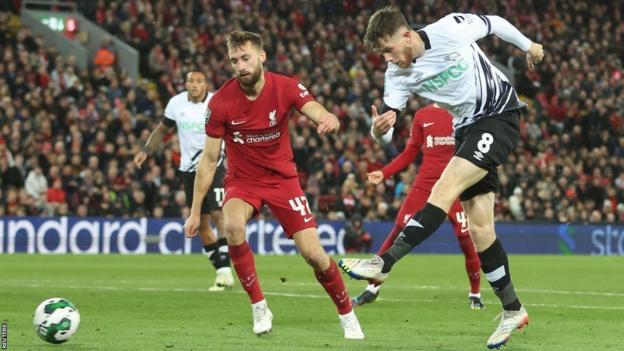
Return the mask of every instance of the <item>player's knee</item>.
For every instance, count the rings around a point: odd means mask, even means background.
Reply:
[[[487,223],[479,223],[469,222],[468,226],[470,234],[472,238],[475,242],[482,241],[495,235],[494,227],[493,224]]]
[[[325,252],[317,250],[303,251],[302,250],[301,255],[312,268],[317,271],[321,271],[326,269],[329,263],[329,256]]]
[[[224,220],[224,227],[226,234],[228,238],[228,242],[237,241],[237,239],[241,239],[241,237],[243,241],[245,237],[245,231],[246,229],[245,222],[240,220],[232,219],[226,217]]]

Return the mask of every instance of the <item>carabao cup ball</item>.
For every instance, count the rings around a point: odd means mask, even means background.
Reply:
[[[80,315],[78,309],[69,300],[62,298],[51,298],[42,302],[36,309],[33,319],[33,324],[38,335],[44,340],[50,343],[57,344],[63,343],[69,340],[76,332],[80,323]]]

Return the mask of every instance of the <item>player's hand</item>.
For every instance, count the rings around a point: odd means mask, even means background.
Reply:
[[[536,43],[532,43],[528,51],[527,52],[527,62],[529,70],[533,70],[535,66],[535,64],[537,64],[541,62],[544,56],[543,47],[541,44]]]
[[[134,162],[137,166],[140,169],[142,165],[145,161],[147,158],[147,154],[143,151],[139,151],[134,157]]]
[[[187,219],[183,227],[184,229],[184,233],[186,237],[191,238],[197,235],[200,223],[200,216],[196,214],[191,213]]]
[[[317,132],[321,135],[329,133],[337,133],[340,128],[340,123],[335,115],[331,113],[326,113],[320,117],[318,121]]]
[[[371,108],[372,112],[373,126],[373,132],[375,136],[379,138],[386,134],[395,123],[396,121],[396,114],[394,110],[390,110],[379,116],[376,106],[372,105]]]
[[[383,173],[381,170],[377,170],[366,174],[368,178],[368,182],[373,184],[376,185],[382,182],[384,178]]]

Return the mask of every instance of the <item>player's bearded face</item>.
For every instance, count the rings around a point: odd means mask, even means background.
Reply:
[[[247,86],[251,87],[255,85],[261,77],[262,71],[262,65],[259,60],[257,66],[250,70],[241,71],[237,71],[236,74],[239,81],[243,86]]]
[[[228,52],[234,72],[238,80],[243,87],[253,87],[260,79],[263,73],[263,69],[262,65],[266,57],[264,51],[255,47],[248,42],[240,47],[232,50]]]

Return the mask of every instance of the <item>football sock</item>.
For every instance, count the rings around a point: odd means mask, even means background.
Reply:
[[[341,275],[334,260],[330,258],[330,265],[328,269],[323,272],[314,271],[316,278],[323,287],[336,306],[339,314],[343,315],[351,312],[352,308],[351,301],[349,297]]]
[[[391,269],[392,265],[410,252],[415,247],[436,231],[443,222],[447,215],[443,210],[427,202],[424,208],[411,218],[404,228],[399,234],[392,247],[385,253],[381,257],[384,262],[382,273],[388,273]]]
[[[242,244],[235,246],[228,246],[231,259],[242,286],[249,296],[252,304],[260,301],[264,299],[260,286],[255,267],[254,257],[248,243],[245,240]]]
[[[465,258],[465,266],[468,277],[470,282],[471,288],[471,293],[479,293],[480,289],[480,271],[481,263],[478,255],[473,244],[472,240],[469,235],[459,236],[458,238],[461,250],[463,251]]]
[[[205,254],[209,259],[213,266],[217,269],[222,267],[220,263],[220,258],[218,254],[218,247],[216,242],[211,244],[204,246],[204,252]]]
[[[373,284],[369,284],[366,289],[367,290],[372,293],[375,294],[377,294],[380,288],[380,285]]]
[[[377,253],[378,255],[382,255],[384,253],[393,245],[396,238],[400,231],[401,227],[400,227],[395,224],[391,231],[388,235],[383,243]]]
[[[501,301],[504,310],[520,310],[521,305],[516,295],[511,279],[507,255],[498,239],[496,239],[491,246],[479,254],[481,262],[481,267],[487,279],[494,291]]]
[[[217,243],[219,256],[220,263],[221,267],[229,267],[231,263],[230,264],[230,259],[228,251],[228,246],[226,238],[219,238],[216,243]]]

